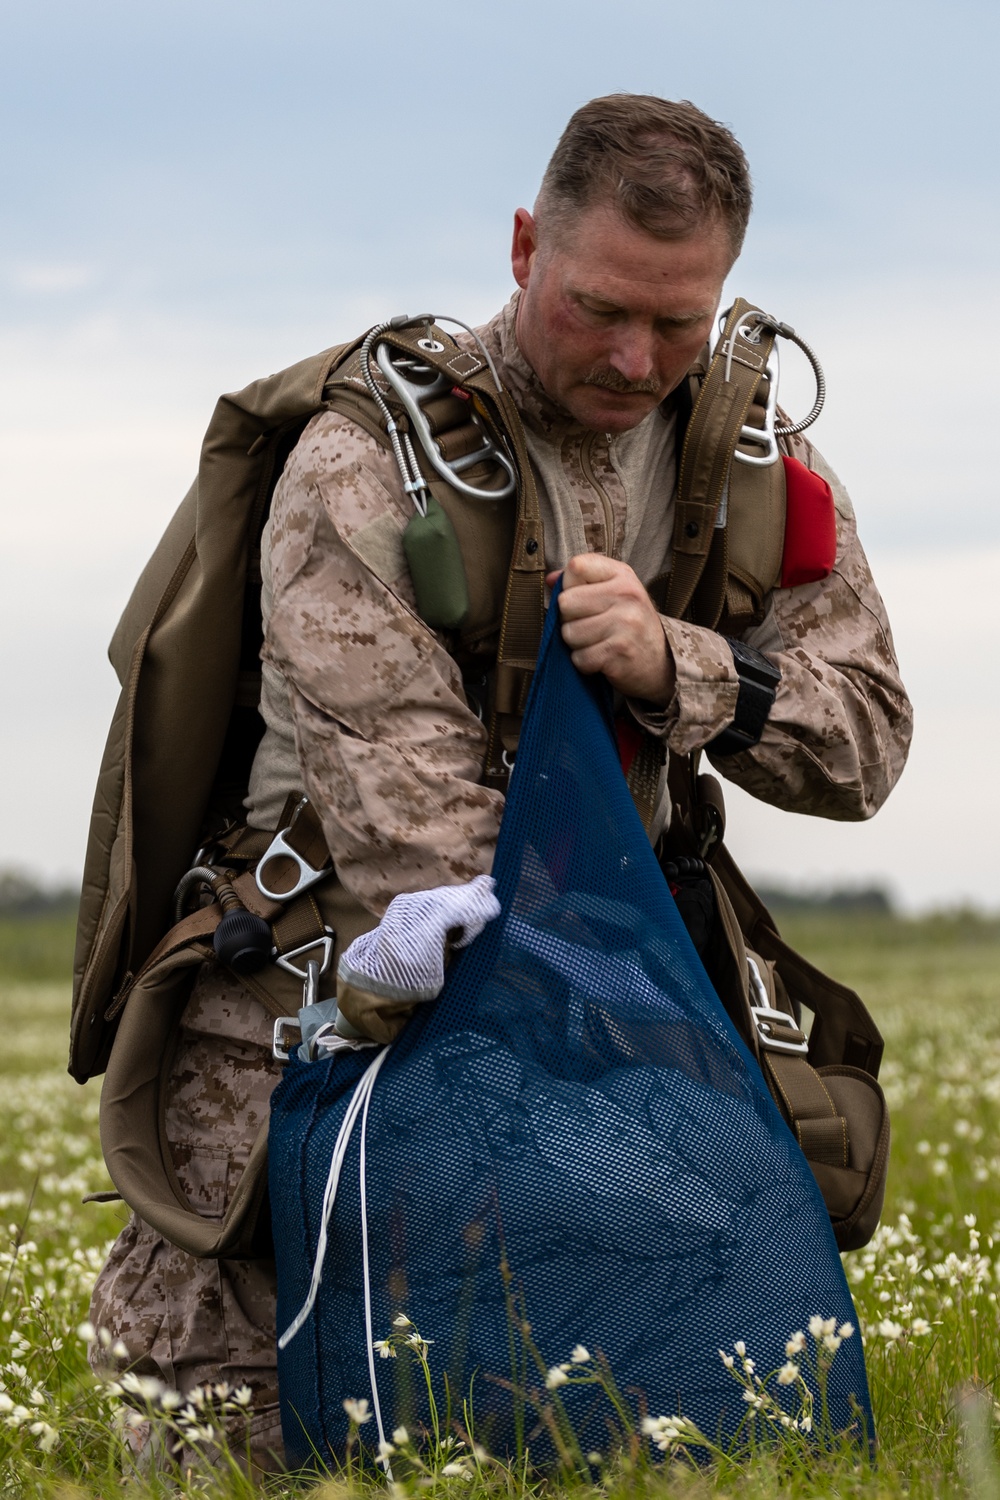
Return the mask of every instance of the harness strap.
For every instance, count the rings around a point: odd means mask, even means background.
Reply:
[[[682,448],[673,539],[673,564],[664,612],[678,619],[685,617],[704,576],[713,601],[698,613],[716,617],[708,622],[716,624],[726,593],[728,553],[726,528],[716,526],[735,451],[776,337],[772,328],[755,326],[753,332],[758,341],[752,344],[741,332],[742,319],[753,304],[738,298],[731,308],[717,348],[689,419]]]
[[[820,1076],[803,1057],[775,1052],[761,1048],[760,1061],[766,1082],[807,1158],[830,1166],[845,1167],[849,1165],[849,1142],[847,1122],[839,1113]],[[794,1040],[796,1032],[789,1027],[789,1040]],[[799,1039],[805,1043],[805,1033],[797,1032]]]
[[[640,726],[641,736],[637,749],[626,772],[626,783],[648,836],[657,810],[660,778],[666,757],[665,742]]]
[[[541,516],[533,474],[520,418],[508,393],[489,381],[489,397],[495,406],[497,426],[507,435],[518,476],[515,535],[506,588],[497,656],[484,776],[487,785],[506,787],[510,765],[504,763],[504,753],[515,751],[541,639],[545,612],[545,552]],[[481,375],[469,385],[486,398],[483,379]]]

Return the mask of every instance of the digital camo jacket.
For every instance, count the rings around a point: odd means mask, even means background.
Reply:
[[[378,916],[396,893],[465,881],[490,869],[504,799],[480,783],[486,731],[465,700],[460,673],[444,643],[418,616],[402,548],[402,533],[412,513],[391,454],[338,413],[322,413],[309,422],[275,491],[264,561],[265,683],[263,710],[269,727],[255,765],[248,808],[251,823],[273,828],[287,792],[303,788],[319,811],[338,875],[353,895]],[[822,582],[771,593],[764,621],[744,638],[780,666],[782,683],[759,745],[717,762],[717,769],[752,794],[785,809],[840,819],[863,819],[878,810],[903,769],[911,731],[911,709],[899,676],[888,620],[856,533],[854,513],[845,491],[814,449],[799,438],[795,454],[829,480],[837,502],[838,548],[834,572]],[[670,567],[676,467],[674,416],[657,410],[633,431],[611,437],[585,430],[548,400],[515,343],[516,298],[481,332],[522,415],[539,492],[548,568],[556,569],[584,550],[601,550],[629,564],[646,585]],[[733,721],[739,684],[729,647],[714,631],[664,617],[663,630],[676,666],[676,693],[663,712],[641,717],[678,754],[703,746]]]

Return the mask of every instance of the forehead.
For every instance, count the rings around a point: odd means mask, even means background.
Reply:
[[[603,206],[580,211],[559,228],[548,248],[540,235],[540,246],[564,293],[592,296],[615,306],[673,310],[707,314],[713,313],[733,258],[726,229],[719,221],[709,221],[681,238],[668,240],[654,236],[627,223],[614,211]]]

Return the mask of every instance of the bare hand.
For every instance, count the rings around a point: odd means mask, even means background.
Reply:
[[[621,694],[666,707],[674,693],[675,671],[659,617],[644,587],[630,566],[596,552],[575,556],[562,571],[563,587],[559,599],[562,638],[569,648],[574,665],[585,674],[602,672]],[[553,572],[546,580],[551,587],[560,574]]]

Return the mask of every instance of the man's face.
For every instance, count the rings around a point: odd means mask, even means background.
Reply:
[[[519,346],[549,396],[587,428],[612,433],[633,429],[680,383],[711,333],[724,281],[734,257],[724,228],[714,220],[678,240],[661,240],[628,224],[611,208],[595,205],[541,235],[531,215],[521,208],[516,213],[512,261],[515,278],[522,290],[516,328]]]

